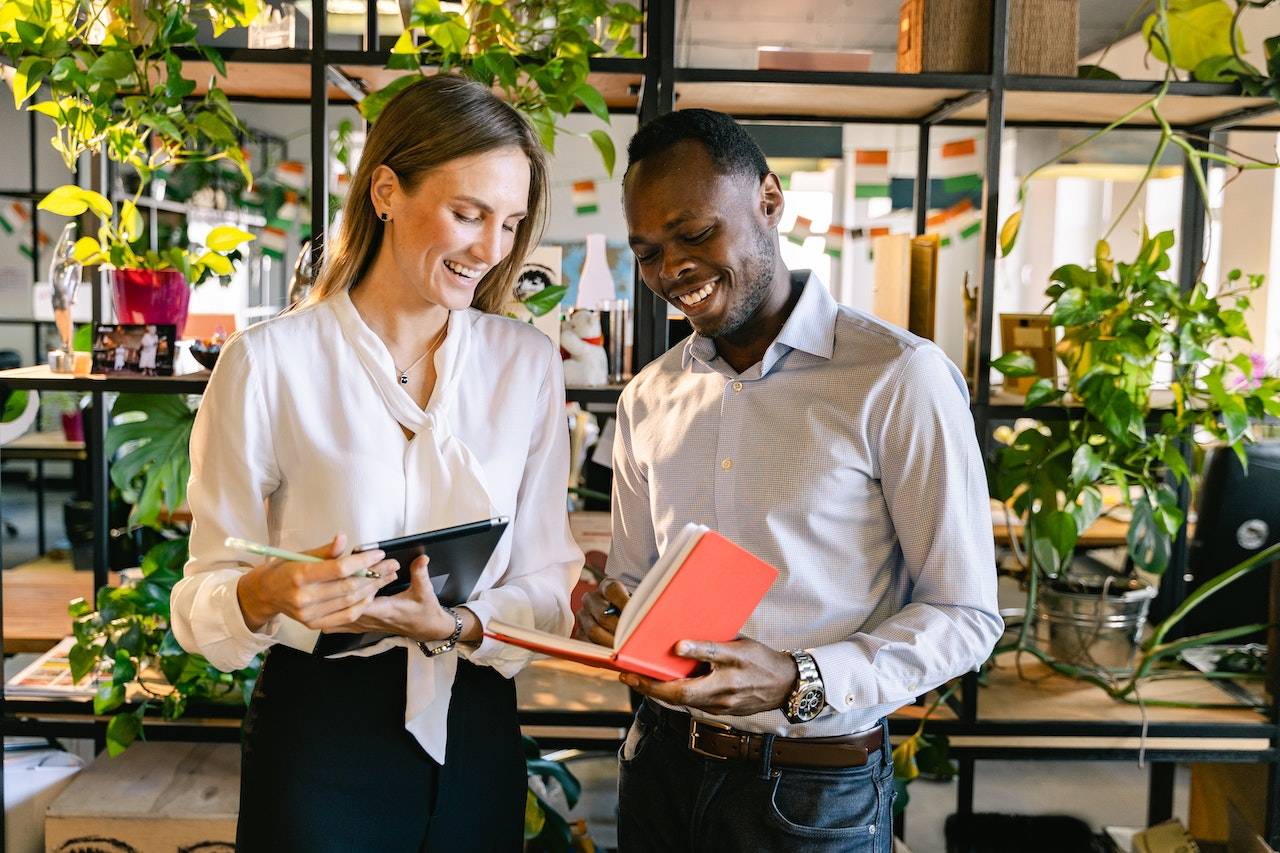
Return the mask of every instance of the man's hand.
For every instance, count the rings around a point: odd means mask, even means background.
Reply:
[[[597,588],[585,596],[581,607],[576,615],[581,636],[594,643],[608,647],[612,647],[620,613],[629,601],[629,595],[624,585],[614,578],[605,578]]]
[[[772,649],[752,639],[741,637],[731,642],[717,643],[684,640],[677,644],[676,655],[710,663],[711,671],[701,676],[664,682],[628,673],[621,676],[621,680],[642,694],[676,705],[691,707],[716,715],[743,716],[780,709],[792,691],[798,676],[795,661],[790,655]]]

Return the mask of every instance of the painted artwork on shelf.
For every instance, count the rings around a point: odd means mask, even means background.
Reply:
[[[100,324],[94,337],[93,350],[93,369],[95,373],[142,376],[172,376],[176,341],[176,327],[172,324]]]
[[[606,254],[609,267],[616,289],[615,298],[630,300],[634,305],[635,273],[635,257],[629,246],[624,242],[611,239],[606,242]],[[566,309],[576,304],[579,281],[586,256],[586,244],[584,240],[553,243],[563,249],[562,264],[563,283],[568,289],[561,303]]]

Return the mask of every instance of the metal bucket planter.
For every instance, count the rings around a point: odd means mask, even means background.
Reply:
[[[1129,671],[1156,588],[1141,579],[1090,574],[1047,582],[1039,589],[1036,623],[1036,644],[1043,651],[1064,663],[1121,673]]]

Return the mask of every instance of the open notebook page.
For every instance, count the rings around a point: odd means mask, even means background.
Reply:
[[[614,649],[620,649],[654,603],[660,596],[699,539],[710,528],[690,521],[669,544],[665,551],[635,589],[621,615],[615,632]]]

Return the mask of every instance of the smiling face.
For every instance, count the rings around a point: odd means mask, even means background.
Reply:
[[[511,253],[518,224],[529,214],[530,168],[527,156],[517,147],[503,147],[452,160],[424,175],[416,187],[407,188],[390,168],[381,165],[373,177],[371,192],[376,211],[389,214],[382,250],[402,281],[421,301],[455,310],[469,308],[481,279]]]
[[[630,242],[640,264],[641,276],[648,287],[687,316],[699,334],[709,337],[731,336],[751,321],[766,303],[778,279],[778,250],[774,230],[782,212],[782,195],[775,176],[768,174],[763,182],[750,175],[721,173],[702,143],[686,139],[662,155],[644,159],[633,165],[625,180],[625,206]]]

